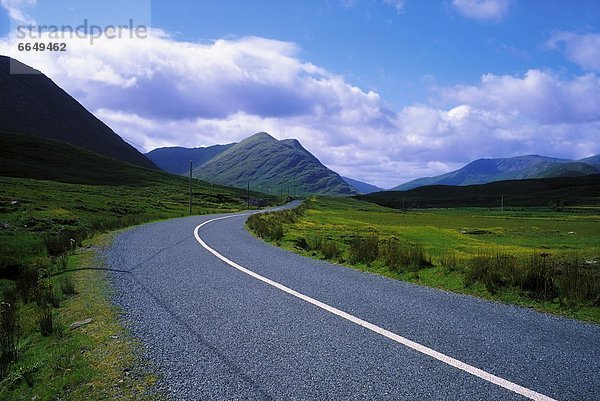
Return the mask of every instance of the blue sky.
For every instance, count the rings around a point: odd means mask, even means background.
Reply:
[[[342,174],[390,188],[411,178],[442,173],[480,157],[506,157],[533,153],[576,159],[600,152],[600,1],[474,0],[359,0],[285,1],[146,1],[2,0],[0,53],[8,54],[43,71],[132,144],[144,151],[168,145],[199,146],[236,141],[264,129],[279,139],[295,137],[327,165]],[[121,24],[132,18],[155,29],[153,38],[143,41],[100,41],[92,46],[70,41],[67,55],[17,53],[9,34],[19,24],[78,24],[85,18],[98,25]]]

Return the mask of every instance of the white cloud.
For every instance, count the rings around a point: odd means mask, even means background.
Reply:
[[[22,9],[25,7],[32,7],[37,4],[37,0],[0,0],[0,4],[3,8],[7,10],[11,19],[17,22],[27,24],[33,24],[35,23],[34,19],[25,13]]]
[[[600,33],[577,34],[570,32],[559,32],[552,35],[546,43],[549,48],[562,50],[568,59],[584,69],[591,71],[600,71]]]
[[[119,40],[98,39],[92,47],[87,40],[69,40],[67,53],[32,52],[19,54],[6,38],[0,40],[0,53],[13,56],[45,73],[127,140],[143,151],[162,146],[203,146],[240,140],[255,132],[266,131],[278,138],[297,138],[326,165],[344,175],[388,188],[416,177],[439,174],[480,157],[503,157],[534,153],[565,157],[581,157],[600,152],[600,79],[593,73],[564,79],[548,71],[531,70],[522,76],[484,75],[477,85],[438,88],[436,103],[411,105],[397,111],[390,110],[377,93],[353,86],[342,77],[301,59],[299,48],[293,43],[254,37],[198,43],[180,41],[162,31],[155,31],[149,39]]]
[[[510,0],[452,0],[452,4],[460,14],[467,18],[483,21],[500,21],[508,15],[510,4]]]
[[[534,69],[529,71],[522,77],[487,74],[482,77],[479,86],[457,86],[450,88],[445,88],[440,91],[443,99],[450,103],[462,103],[471,105],[478,108],[498,111],[514,118],[523,117],[542,124],[588,122],[600,120],[600,80],[595,74],[588,74],[576,77],[570,80],[562,80],[554,74]]]

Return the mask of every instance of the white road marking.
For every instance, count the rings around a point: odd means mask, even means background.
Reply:
[[[206,244],[201,238],[199,234],[199,229],[205,225],[215,221],[235,217],[244,216],[252,213],[245,213],[241,214],[230,215],[211,219],[197,226],[194,231],[194,235],[199,244],[219,259],[238,270],[255,278],[280,290],[338,316],[408,347],[461,370],[494,384],[509,390],[533,400],[544,401],[556,401],[554,399],[485,371],[460,361],[380,327],[301,293],[249,270],[225,257],[221,254]]]

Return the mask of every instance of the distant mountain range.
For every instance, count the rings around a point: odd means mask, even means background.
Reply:
[[[600,155],[594,156],[579,160],[558,159],[536,155],[528,155],[509,158],[487,159],[480,159],[472,162],[457,170],[437,176],[416,179],[392,188],[393,191],[404,191],[419,187],[433,185],[449,185],[460,186],[478,184],[483,184],[496,181],[522,179],[529,179],[555,177],[569,177],[600,174]]]
[[[11,135],[26,134],[64,142],[81,147],[98,154],[150,169],[159,169],[156,165],[119,136],[46,76],[36,70],[8,57],[0,56],[0,131]]]

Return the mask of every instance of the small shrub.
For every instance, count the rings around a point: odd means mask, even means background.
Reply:
[[[37,287],[39,271],[39,267],[34,265],[30,265],[23,268],[20,273],[16,283],[16,288],[17,292],[24,302],[26,303],[32,300],[36,297],[37,291]]]
[[[558,295],[554,277],[554,265],[553,260],[549,255],[545,254],[533,253],[524,266],[524,277],[521,286],[522,289],[529,292],[532,298],[544,301],[553,299]]]
[[[259,214],[254,214],[249,217],[247,221],[248,228],[258,236],[267,240],[278,241],[282,238],[284,233],[283,224],[281,221],[276,220],[276,217]]]
[[[318,251],[321,251],[323,247],[324,239],[322,235],[316,234],[318,235],[311,235],[307,241],[309,248],[310,249]]]
[[[426,267],[432,266],[431,260],[426,254],[423,247],[418,244],[403,244],[394,238],[390,238],[382,243],[381,251],[383,262],[390,270],[399,272],[410,271],[414,272]]]
[[[384,265],[388,267],[391,271],[400,271],[402,267],[402,260],[399,243],[395,238],[391,238],[382,242],[380,248],[380,252]]]
[[[60,304],[60,298],[54,290],[52,283],[49,277],[46,269],[38,269],[38,278],[36,286],[35,299],[36,303],[40,306],[52,305],[54,307],[58,307]]]
[[[458,266],[458,262],[457,260],[456,253],[452,251],[445,251],[440,258],[440,264],[447,272],[451,272],[457,270]]]
[[[487,291],[492,294],[496,294],[499,288],[506,286],[506,281],[501,271],[502,261],[503,260],[502,255],[480,254],[469,261],[464,278],[465,282],[465,286],[470,286],[478,281],[483,283]]]
[[[367,237],[356,237],[351,240],[348,252],[349,254],[349,261],[354,264],[357,263],[363,263],[370,264],[379,257],[379,241],[378,236],[372,235]]]
[[[556,277],[555,278],[560,303],[569,307],[575,307],[582,304],[594,306],[600,306],[600,271],[588,265],[577,255],[569,255],[556,261],[555,268]]]
[[[308,249],[316,251],[321,253],[325,259],[339,259],[342,254],[342,250],[336,241],[333,237],[329,237],[325,238],[322,234],[318,234],[310,237],[307,241]]]
[[[40,332],[43,336],[48,336],[53,333],[54,325],[53,316],[51,308],[47,306],[43,306],[39,311],[38,316],[38,325]]]
[[[65,255],[61,255],[58,259],[58,266],[61,271],[67,270],[68,266],[68,257]]]
[[[310,250],[310,247],[307,241],[304,237],[297,237],[295,241],[295,247],[304,250]]]
[[[52,331],[57,338],[63,338],[65,333],[65,325],[61,319],[55,318],[57,319],[53,319]]]
[[[326,259],[337,259],[341,256],[342,252],[337,243],[333,239],[329,239],[324,241],[321,247],[321,251],[323,255]]]
[[[16,360],[18,356],[18,351],[19,329],[17,308],[16,303],[2,302],[0,304],[0,379],[6,377],[10,364]]]
[[[282,239],[284,234],[283,224],[279,222],[275,223],[273,223],[269,232],[268,233],[267,237],[272,240],[274,241],[278,241]]]
[[[499,289],[506,287],[515,287],[527,292],[532,299],[541,300],[549,300],[554,298],[557,294],[554,278],[554,269],[552,259],[547,254],[534,254],[526,260],[521,260],[511,255],[498,253],[494,254],[481,254],[471,259],[465,272],[465,285],[469,286],[478,281],[482,283],[491,294],[497,293]]]
[[[34,384],[34,376],[35,370],[27,369],[21,369],[21,376],[24,381],[29,388],[32,388]]]
[[[66,277],[64,276],[60,278],[59,283],[59,288],[63,295],[67,296],[71,296],[77,294],[73,280],[69,277],[68,276]]]
[[[59,256],[71,252],[82,243],[80,242],[88,236],[84,231],[68,231],[55,234],[48,234],[44,235],[44,245],[49,256]],[[91,231],[95,231],[93,226]]]

